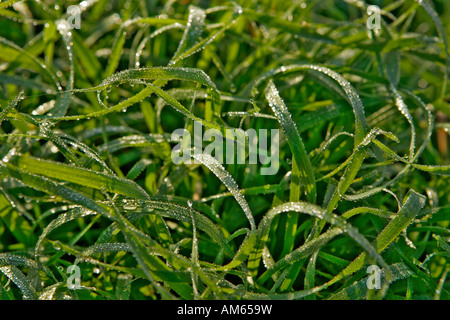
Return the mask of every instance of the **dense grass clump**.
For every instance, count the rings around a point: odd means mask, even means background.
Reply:
[[[12,0],[0,2],[0,299],[449,299],[450,213],[450,167],[448,159],[450,53],[448,46],[450,2],[442,0],[355,1],[351,0],[247,1],[192,1],[94,0],[90,1]],[[191,163],[176,163],[171,155],[176,143],[171,134],[181,127],[192,133],[200,126],[224,136],[228,128],[280,130],[279,167],[275,174],[260,174],[268,163],[250,164],[248,156],[223,163],[207,153],[193,153]],[[365,23],[379,13],[378,27]],[[368,10],[369,5],[378,5],[381,11]]]

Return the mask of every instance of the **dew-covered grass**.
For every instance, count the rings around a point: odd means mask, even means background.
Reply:
[[[85,1],[11,0],[0,3],[0,300],[33,299],[315,299],[383,299],[390,300],[449,299],[450,238],[449,89],[450,54],[448,46],[450,3],[444,0],[354,1],[350,0],[248,1],[195,1],[91,0]],[[223,163],[196,148],[189,163],[174,163],[172,132],[181,128],[193,134],[198,125],[226,138],[227,129],[279,130],[279,168],[275,174],[262,174],[271,164],[237,160]],[[381,7],[379,29],[370,29],[366,23],[370,3]],[[68,7],[81,13],[75,19]]]

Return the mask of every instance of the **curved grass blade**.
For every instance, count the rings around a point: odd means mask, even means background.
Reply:
[[[22,48],[18,46],[14,43],[0,36],[0,57],[7,61],[15,61],[20,57],[19,61],[23,64],[28,60],[23,58],[28,58],[31,63],[30,67],[37,66],[40,72],[47,75],[52,80],[54,85],[59,91],[63,90],[55,74],[50,70],[46,64],[39,59],[35,57]],[[7,49],[1,47],[5,46],[10,49],[11,49],[12,53]],[[27,64],[25,68],[29,67]]]
[[[369,197],[374,195],[382,191],[389,186],[397,182],[409,172],[410,172],[413,164],[423,152],[428,144],[431,138],[434,126],[433,115],[430,109],[418,96],[411,92],[407,90],[402,91],[409,96],[412,100],[416,102],[418,106],[422,108],[427,116],[427,126],[425,136],[423,141],[419,148],[416,152],[414,156],[398,174],[392,179],[378,187],[373,188],[366,191],[360,192],[353,195],[345,195],[346,199],[351,201],[355,201]],[[403,161],[402,158],[397,155],[393,152],[391,152],[385,147],[381,149],[398,161]],[[378,146],[382,147],[381,143],[379,143],[376,139],[372,141]]]
[[[84,89],[75,89],[74,92],[87,92],[100,91],[108,88],[108,87],[133,80],[155,80],[162,81],[175,80],[194,81],[206,86],[214,91],[218,97],[218,92],[214,83],[205,72],[199,69],[191,68],[169,67],[154,67],[150,68],[128,69],[114,74],[103,80],[100,85]]]
[[[317,193],[316,188],[316,184],[313,170],[302,140],[294,122],[286,106],[280,96],[273,82],[270,80],[265,90],[266,99],[268,100],[269,104],[277,118],[286,136],[296,164],[298,167],[302,181],[306,188],[306,194],[309,202],[314,203],[316,202]]]
[[[366,122],[364,107],[362,101],[354,88],[349,81],[336,72],[323,66],[307,64],[302,65],[300,64],[294,64],[271,69],[261,75],[247,85],[243,90],[241,95],[246,96],[263,81],[268,78],[280,74],[287,74],[302,71],[311,71],[326,75],[338,83],[344,91],[352,107],[355,118],[355,148],[364,138],[368,130],[368,126]]]
[[[232,260],[232,261],[227,264],[220,269],[222,270],[229,270],[234,268],[240,265],[247,260],[247,259],[256,245],[257,237],[257,233],[254,231],[250,231],[247,235],[246,237],[241,244],[241,245]]]
[[[395,218],[379,233],[374,243],[375,248],[379,254],[386,249],[407,227],[425,205],[426,198],[413,190],[410,190],[406,196],[402,207]],[[329,286],[361,269],[364,265],[366,260],[366,254],[364,251],[338,275],[328,282]]]
[[[256,272],[264,246],[267,241],[271,223],[274,217],[281,213],[285,213],[290,211],[294,212],[303,213],[312,216],[329,223],[340,229],[354,239],[359,245],[365,249],[367,253],[383,266],[386,266],[386,264],[375,248],[353,227],[344,219],[314,204],[303,202],[289,202],[277,206],[269,210],[265,215],[258,226],[257,235],[258,242],[249,259],[249,270]]]
[[[327,298],[329,300],[361,300],[365,298],[367,294],[368,290],[367,285],[368,278],[364,278],[356,283],[351,285]],[[404,263],[396,263],[389,266],[391,274],[392,274],[391,283],[395,281],[403,279],[409,277],[413,275],[411,271]],[[381,269],[381,273],[382,281],[384,280],[382,276],[385,270]]]
[[[103,152],[113,153],[119,150],[131,147],[146,147],[155,146],[159,144],[163,144],[165,142],[170,142],[170,136],[161,134],[149,134],[145,135],[135,135],[123,136],[117,139],[111,141],[99,147],[99,151],[102,153]],[[166,154],[170,154],[170,149],[167,144],[160,146],[164,149],[168,149]]]
[[[100,253],[106,253],[123,251],[124,252],[132,252],[131,247],[128,243],[99,243],[88,247],[81,252],[81,256],[83,257],[87,257]]]
[[[136,53],[134,58],[135,62],[135,68],[139,68],[141,64],[140,62],[140,58],[144,50],[145,46],[149,40],[169,30],[174,29],[183,29],[186,27],[181,24],[182,23],[176,22],[175,23],[168,25],[159,28],[143,39],[136,49]]]
[[[397,89],[398,84],[400,76],[399,55],[398,51],[392,51],[387,54],[386,59],[386,73],[390,83],[390,89],[394,95],[395,103],[398,109],[401,113],[407,120],[410,125],[411,129],[411,137],[409,157],[411,159],[413,158],[415,150],[416,131],[412,116],[406,104]]]
[[[378,128],[373,128],[367,135],[356,148],[349,159],[349,163],[341,178],[340,178],[338,186],[331,199],[327,207],[329,211],[334,210],[337,206],[340,199],[350,187],[353,182],[363,163],[367,155],[367,149],[376,138],[377,136],[381,134],[385,136],[394,141],[399,142],[398,138],[390,132],[386,132]]]
[[[0,125],[7,116],[10,110],[14,109],[22,98],[24,93],[23,89],[16,97],[16,98],[11,101],[6,107],[1,110],[0,117]]]
[[[124,199],[121,201],[116,202],[116,206],[124,210],[136,213],[154,213],[154,210],[158,210],[161,216],[182,221],[187,223],[191,222],[191,213],[195,219],[196,227],[203,231],[207,234],[224,249],[227,254],[231,255],[232,253],[223,234],[211,220],[196,210],[194,209],[189,210],[186,206],[184,206],[166,201],[136,201]]]
[[[24,274],[18,268],[13,265],[7,266],[0,267],[0,271],[8,277],[11,281],[15,283],[22,293],[23,295],[23,299],[28,300],[36,300],[38,297],[36,291],[32,286],[30,282]]]
[[[265,272],[264,272],[258,280],[258,283],[263,283],[269,279],[273,274],[279,271],[283,268],[287,267],[293,264],[301,259],[303,259],[316,252],[329,241],[336,236],[343,233],[343,230],[337,228],[333,228],[320,236],[312,240],[307,242],[303,245],[290,253],[277,262],[270,268]]]
[[[97,117],[105,115],[111,113],[125,110],[132,105],[139,102],[144,99],[150,95],[154,92],[152,88],[146,87],[135,95],[123,101],[112,107],[92,112],[88,114],[59,117],[52,118],[52,120],[61,120],[65,121],[72,120],[89,119],[93,117]]]
[[[147,278],[161,295],[165,299],[175,299],[174,295],[169,292],[158,284],[154,279],[159,279],[152,270],[170,271],[170,268],[164,264],[161,260],[150,253],[142,238],[142,232],[136,229],[134,225],[129,222],[114,206],[112,212],[112,214],[121,231],[122,231],[127,242],[131,248],[134,256],[143,270]],[[172,288],[183,297],[189,299],[191,296],[189,292],[190,288],[188,285],[172,283]],[[151,241],[153,249],[160,248],[160,245],[146,237],[145,242]],[[164,278],[170,282],[171,278]]]
[[[56,280],[53,274],[49,268],[42,264],[28,258],[14,254],[10,253],[0,253],[0,266],[24,266],[35,269],[44,271],[45,272],[51,277],[55,280]]]
[[[252,231],[256,229],[256,225],[250,208],[242,193],[240,192],[239,187],[233,178],[219,162],[215,158],[208,154],[202,154],[193,152],[192,157],[203,164],[215,174],[233,195],[236,200],[241,207],[249,221]]]
[[[128,172],[126,176],[127,179],[131,180],[135,180],[142,172],[144,170],[150,165],[154,162],[153,161],[149,159],[144,159],[141,159],[133,165],[133,166]]]
[[[189,8],[189,13],[187,25],[183,34],[183,36],[173,57],[170,63],[172,66],[182,59],[181,55],[186,51],[194,46],[202,34],[205,23],[206,16],[205,12],[201,8],[191,5]]]
[[[144,244],[144,242],[151,246],[153,250],[157,251],[172,265],[178,265],[185,268],[192,268],[194,271],[207,286],[216,294],[218,298],[222,297],[217,285],[213,282],[203,270],[197,266],[192,264],[190,260],[169,250],[163,248],[155,241],[147,237],[142,238],[142,233],[132,224],[120,214],[120,212],[114,207],[113,215],[125,237],[132,248],[135,257],[147,275],[150,281],[154,284],[153,270],[163,270],[172,271],[162,261],[151,255],[149,253]],[[192,289],[189,285],[182,283],[171,282],[169,277],[167,280],[175,290],[185,298],[192,299]],[[163,276],[167,274],[159,272],[158,275]]]
[[[153,68],[131,69],[117,73],[106,79],[98,86],[85,89],[77,89],[73,92],[88,92],[95,91],[99,92],[115,84],[130,81],[142,79],[148,80],[155,79],[157,83],[164,84],[169,80],[180,80],[193,81],[207,86],[212,93],[213,101],[220,101],[220,95],[216,88],[215,84],[211,80],[204,72],[198,69],[169,67],[155,67]],[[76,120],[100,116],[117,111],[121,111],[133,104],[138,102],[155,92],[155,93],[178,111],[194,120],[201,122],[205,127],[220,129],[220,126],[210,123],[197,117],[191,113],[175,99],[169,94],[154,84],[147,83],[147,87],[134,96],[112,107],[98,111],[85,115],[81,115],[61,117],[55,117],[55,120]]]
[[[210,129],[215,129],[219,130],[223,133],[225,128],[215,123],[209,122],[196,116],[187,109],[179,102],[173,97],[165,91],[156,86],[149,84],[149,87],[161,98],[166,101],[167,104],[171,105],[174,109],[193,120],[199,122],[204,126]]]
[[[96,152],[91,148],[84,143],[69,135],[62,132],[56,132],[53,136],[57,138],[58,138],[58,140],[70,145],[84,152],[88,157],[92,159],[100,165],[105,171],[106,172],[112,175],[115,175],[112,171]]]
[[[91,215],[95,215],[99,213],[80,207],[78,207],[66,212],[61,214],[55,219],[50,222],[45,228],[42,232],[35,246],[35,256],[37,257],[40,246],[42,242],[48,234],[57,228],[64,224],[74,220],[80,218]]]
[[[178,55],[175,55],[170,64],[175,64],[184,59],[200,51],[205,48],[208,44],[212,42],[222,34],[235,23],[237,18],[242,14],[243,9],[239,6],[235,5],[237,6],[233,9],[232,14],[228,22],[223,25],[219,30],[209,35],[209,36],[193,45],[185,49],[183,53],[179,53]],[[205,13],[199,13],[200,16]],[[197,20],[202,20],[201,18],[197,18]],[[188,26],[190,25],[188,21]]]
[[[245,261],[250,253],[256,241],[256,225],[252,213],[248,204],[235,181],[232,177],[218,161],[213,157],[207,154],[202,154],[194,152],[192,157],[203,164],[215,174],[232,194],[241,207],[250,223],[251,229],[250,233],[243,241],[238,251],[232,261],[222,268],[226,269],[231,269]]]

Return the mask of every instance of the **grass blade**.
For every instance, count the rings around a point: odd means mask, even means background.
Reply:
[[[302,140],[294,122],[285,104],[279,95],[278,91],[272,81],[270,81],[265,91],[267,101],[268,100],[269,104],[277,118],[286,136],[296,164],[299,169],[300,175],[306,188],[306,193],[308,201],[312,203],[316,203],[316,184],[313,170]]]
[[[16,160],[16,165],[23,170],[33,174],[37,174],[52,178],[70,182],[97,189],[137,198],[140,199],[145,200],[149,199],[147,193],[138,185],[132,181],[127,179],[119,178],[110,175],[68,165],[51,161],[38,159],[26,156],[18,156]]]

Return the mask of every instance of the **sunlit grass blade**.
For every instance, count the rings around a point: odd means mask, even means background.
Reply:
[[[0,267],[0,271],[5,275],[13,282],[14,282],[21,291],[23,295],[23,300],[37,300],[37,295],[36,290],[32,287],[29,281],[25,275],[16,267],[13,265],[11,266],[4,266]]]
[[[309,202],[314,203],[316,202],[316,185],[314,173],[302,140],[294,122],[286,106],[280,96],[275,86],[270,80],[265,92],[268,102],[274,113],[277,117],[280,124],[286,136],[296,164],[298,166],[302,182],[305,186],[306,190],[306,194]]]
[[[258,226],[258,232],[257,237],[258,241],[253,252],[249,259],[249,270],[255,270],[259,263],[259,262],[263,248],[268,238],[269,231],[273,218],[281,213],[289,212],[289,211],[306,214],[327,222],[340,229],[354,239],[357,243],[363,247],[370,256],[383,266],[387,266],[383,259],[372,245],[354,227],[341,217],[338,216],[314,204],[303,202],[287,202],[270,209],[265,215]]]
[[[199,161],[214,173],[221,181],[233,195],[243,211],[249,221],[251,229],[255,231],[256,226],[252,212],[245,198],[240,191],[237,184],[233,178],[217,160],[213,157],[207,154],[202,154],[194,151],[192,157]]]
[[[159,81],[177,80],[194,81],[206,86],[216,91],[216,86],[209,77],[201,70],[193,68],[165,67],[154,67],[150,68],[128,69],[114,74],[102,81],[100,85],[84,89],[75,89],[74,92],[80,92],[101,91],[113,85],[116,85],[133,80],[161,80]]]
[[[194,6],[189,6],[189,15],[186,28],[183,34],[183,36],[173,57],[171,60],[171,64],[175,65],[179,61],[182,59],[182,54],[189,49],[193,47],[200,37],[201,37],[205,23],[206,14],[201,8]]]
[[[78,184],[97,189],[138,198],[144,200],[148,199],[147,193],[138,185],[132,181],[127,179],[119,178],[107,174],[96,172],[86,169],[55,162],[33,158],[26,156],[17,156],[16,165],[21,169],[30,173],[42,175],[48,177]]]
[[[86,216],[98,214],[98,213],[80,207],[74,209],[64,213],[60,215],[55,219],[50,222],[43,231],[35,245],[35,256],[38,256],[40,248],[42,242],[48,234],[54,230],[62,225],[71,221],[75,219],[84,217]]]
[[[41,270],[45,272],[54,279],[54,276],[50,269],[40,263],[25,257],[13,254],[5,253],[1,253],[0,256],[0,265],[3,266],[24,266],[29,268],[33,268],[39,270]]]
[[[81,300],[172,300],[335,299],[386,300],[449,299],[449,176],[448,135],[450,112],[447,104],[450,57],[447,33],[450,9],[449,1],[413,0],[385,0],[379,9],[363,1],[345,0],[328,6],[319,1],[246,1],[221,3],[217,1],[117,1],[89,0],[76,3],[0,0],[0,256],[0,299]],[[81,267],[81,288],[72,290],[70,265]],[[269,131],[271,156],[263,139]]]

